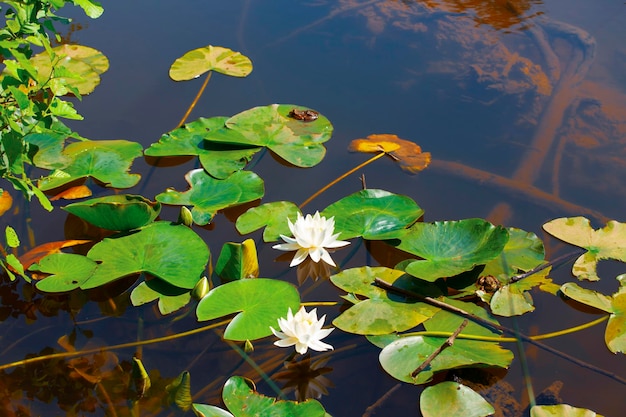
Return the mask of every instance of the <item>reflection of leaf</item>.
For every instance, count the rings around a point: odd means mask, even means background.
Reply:
[[[225,180],[219,180],[211,177],[202,169],[197,169],[189,172],[184,176],[190,187],[188,191],[180,192],[169,190],[156,196],[156,200],[164,204],[177,205],[193,205],[192,212],[193,221],[200,226],[208,224],[219,210],[245,203],[261,198],[264,193],[264,187],[263,180],[254,173],[247,171],[237,171]]]
[[[493,259],[500,254],[508,240],[508,231],[500,226],[495,226],[481,219],[466,219],[458,221],[449,221],[430,223],[416,223],[400,238],[401,242],[398,248],[422,258],[407,265],[406,272],[419,278],[430,281],[434,281],[439,278],[453,276],[472,269],[476,265],[484,264]]]
[[[133,160],[142,155],[142,146],[138,143],[122,140],[104,140],[102,141],[86,141],[72,143],[66,146],[61,155],[57,156],[57,161],[66,161],[57,165],[55,170],[50,175],[39,182],[39,188],[45,191],[59,187],[76,180],[87,177],[92,177],[114,188],[128,188],[133,186],[140,180],[140,175],[128,173]]]
[[[421,302],[409,302],[373,285],[374,279],[379,278],[402,288],[423,294],[429,290],[433,296],[441,293],[433,294],[434,286],[420,282],[400,271],[381,267],[363,267],[345,270],[331,277],[331,281],[338,287],[351,294],[358,294],[369,298],[357,302],[333,321],[333,325],[345,331],[358,334],[377,335],[407,330],[427,320],[440,309]]]
[[[278,318],[286,317],[289,307],[293,311],[298,311],[300,304],[300,296],[295,287],[287,282],[270,279],[257,278],[237,280],[217,287],[210,291],[198,304],[196,313],[199,321],[211,320],[231,314],[237,313],[225,330],[223,338],[241,341],[258,339],[272,334],[270,326],[276,328]]]
[[[453,381],[445,381],[429,387],[425,388],[420,397],[420,410],[424,417],[456,416],[471,417],[483,417],[491,415],[495,412],[494,408],[481,396],[469,387]]]
[[[249,58],[239,53],[223,47],[210,45],[192,50],[186,53],[175,61],[171,66],[169,72],[170,77],[175,81],[181,81],[194,79],[209,71],[214,71],[222,73],[226,75],[238,77],[246,77],[252,70],[252,64]]]
[[[557,238],[574,245],[587,249],[588,251],[578,258],[573,265],[572,272],[577,278],[593,281],[599,280],[596,270],[597,261],[605,259],[615,259],[626,263],[626,224],[611,220],[603,229],[595,230],[590,226],[589,220],[583,217],[575,217],[573,218],[561,218],[553,220],[543,225],[544,230]]]
[[[335,232],[340,234],[339,239],[348,239],[360,236],[370,240],[387,239],[392,238],[421,217],[424,211],[409,197],[395,194],[382,190],[374,189],[366,189],[353,194],[338,201],[325,208],[321,214],[327,218],[335,217]]]
[[[351,142],[349,146],[349,150],[354,152],[377,153],[383,151],[393,157],[400,165],[402,169],[411,173],[415,173],[425,169],[430,163],[431,159],[431,155],[428,151],[423,153],[420,146],[411,141],[400,139],[397,135],[385,134],[373,134],[364,139],[356,139]]]
[[[249,209],[239,217],[236,222],[236,227],[239,233],[244,234],[250,233],[263,227],[265,227],[263,234],[263,241],[268,242],[279,240],[280,235],[291,235],[288,225],[287,219],[295,220],[300,211],[294,203],[286,201],[278,201],[263,204],[259,206]]]

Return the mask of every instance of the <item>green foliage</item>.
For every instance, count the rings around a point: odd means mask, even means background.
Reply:
[[[286,316],[289,308],[293,311],[297,311],[300,304],[300,295],[294,286],[284,281],[269,279],[260,278],[237,280],[217,287],[212,290],[199,302],[196,312],[199,321],[213,320],[230,314],[237,313],[227,327],[224,333],[224,338],[237,341],[253,340],[265,337],[272,334],[270,327],[278,328],[277,319]]]
[[[193,409],[197,417],[253,417],[257,416],[280,417],[324,417],[326,414],[324,409],[318,401],[311,399],[301,403],[290,401],[279,400],[264,396],[256,392],[252,381],[241,377],[234,376],[229,379],[224,386],[222,398],[230,413],[217,407],[203,404],[193,404]]]

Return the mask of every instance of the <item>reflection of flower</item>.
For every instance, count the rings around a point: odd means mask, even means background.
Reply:
[[[329,278],[331,274],[330,265],[325,262],[316,263],[308,258],[303,262],[297,266],[297,280],[299,285],[302,285],[306,280],[310,276],[315,282],[320,278],[325,279]]]
[[[326,366],[329,358],[320,358],[312,361],[308,353],[299,360],[293,360],[284,362],[284,370],[273,375],[273,378],[284,381],[283,390],[286,393],[293,390],[297,401],[304,401],[310,398],[320,399],[324,395],[328,395],[328,391],[327,387],[334,387],[333,382],[323,375],[331,372],[333,368]]]
[[[274,343],[278,347],[286,347],[294,345],[297,352],[301,354],[305,354],[309,348],[316,351],[320,351],[333,350],[332,346],[320,341],[332,332],[335,328],[326,329],[322,329],[325,319],[325,314],[318,321],[316,308],[307,313],[304,307],[301,307],[299,311],[294,315],[289,307],[287,318],[279,318],[278,323],[281,331],[277,331],[270,326],[271,331],[280,339]]]
[[[301,263],[309,256],[316,263],[322,260],[331,266],[335,266],[335,264],[326,248],[338,248],[349,244],[349,242],[337,240],[338,234],[333,234],[334,230],[334,218],[327,219],[323,217],[317,211],[313,217],[309,214],[304,217],[299,213],[295,225],[288,219],[289,227],[295,238],[280,235],[286,243],[275,245],[273,248],[286,251],[298,250],[289,266],[295,266]]]

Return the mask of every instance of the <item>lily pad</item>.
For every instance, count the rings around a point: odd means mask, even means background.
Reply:
[[[158,308],[161,314],[166,315],[174,312],[184,307],[190,302],[191,298],[190,291],[185,289],[180,288],[169,285],[163,281],[157,280],[151,280],[142,282],[132,290],[130,297],[131,302],[134,306],[138,306],[158,300]]]
[[[198,156],[203,167],[210,175],[218,179],[223,179],[244,168],[254,155],[263,148],[213,142],[207,139],[212,136],[228,137],[231,142],[235,143],[245,141],[242,135],[225,127],[226,117],[215,117],[211,118],[200,118],[183,126],[163,135],[158,142],[151,145],[144,153],[148,156],[158,157],[181,156]]]
[[[494,414],[495,410],[485,399],[469,387],[459,383],[450,381],[447,381],[425,388],[420,397],[420,411],[424,417],[456,416],[471,417],[483,417]]]
[[[602,417],[602,416],[591,410],[581,408],[573,407],[567,404],[559,404],[555,405],[541,405],[533,406],[530,411],[530,416],[533,417]]]
[[[94,225],[109,230],[124,231],[141,227],[153,221],[160,214],[161,203],[155,203],[139,195],[113,195],[88,200],[76,203],[63,207],[65,211],[69,212]]]
[[[462,339],[456,339],[451,346],[441,351],[424,370],[414,377],[410,375],[436,350],[445,342],[446,338],[418,336],[407,336],[399,339],[386,346],[381,352],[379,356],[380,363],[385,371],[395,378],[401,381],[414,384],[422,384],[430,381],[435,373],[451,369],[467,367],[493,367],[508,368],[513,359],[512,352],[503,348],[496,343]]]
[[[485,264],[499,255],[507,242],[509,236],[507,230],[500,226],[495,226],[483,219],[468,219],[457,221],[447,221],[431,223],[416,223],[400,238],[401,242],[398,248],[422,258],[407,265],[406,272],[418,278],[432,282],[439,278],[453,276],[472,269],[477,265]]]
[[[509,234],[509,238],[500,255],[487,263],[481,275],[485,276],[490,275],[497,277],[502,276],[511,277],[518,274],[520,271],[527,272],[538,266],[544,262],[545,254],[543,243],[534,233],[511,227],[506,229]]]
[[[100,82],[100,75],[108,70],[109,64],[107,57],[101,52],[93,48],[80,45],[65,44],[51,49],[55,55],[52,59],[46,50],[32,57],[30,61],[37,69],[39,77],[38,82],[42,85],[49,81],[51,88],[56,95],[61,96],[70,92],[68,86],[76,88],[82,96],[91,93]],[[53,75],[53,62],[55,67]]]
[[[315,121],[309,122],[298,120],[288,116],[293,109],[308,110],[302,106],[273,104],[266,106],[255,107],[240,113],[226,120],[226,127],[240,134],[244,139],[234,138],[229,134],[218,134],[207,136],[210,141],[251,146],[264,146],[291,164],[301,167],[311,167],[316,165],[324,158],[326,150],[322,144],[330,139],[333,129],[329,120],[320,114]]]
[[[209,259],[209,250],[202,238],[186,226],[173,224],[161,221],[150,224],[130,233],[107,238],[98,243],[86,255],[91,259],[99,262],[96,272],[90,279],[81,285],[82,289],[95,288],[124,277],[135,273],[146,272],[165,281],[173,286],[191,290],[203,274]]]
[[[431,163],[431,154],[428,152],[422,152],[421,147],[414,142],[402,139],[396,135],[386,134],[373,134],[364,139],[356,139],[351,142],[349,146],[349,150],[355,152],[374,153],[378,153],[382,151],[392,156],[399,164],[400,168],[413,174],[423,170]]]
[[[331,282],[348,293],[364,296],[369,298],[357,302],[334,320],[333,325],[347,332],[370,335],[379,335],[408,330],[429,319],[438,312],[439,308],[421,302],[409,301],[389,293],[385,290],[373,285],[375,278],[379,278],[402,288],[422,294],[438,290],[431,288],[427,288],[412,277],[408,276],[404,272],[383,267],[364,267],[345,270],[331,277]]]
[[[237,341],[254,340],[271,335],[270,326],[277,328],[277,320],[282,317],[286,317],[288,310],[297,311],[300,305],[300,297],[296,288],[287,282],[270,279],[259,278],[238,280],[219,286],[210,291],[199,303],[197,309],[198,321],[210,320],[236,313],[236,315],[225,329],[224,338]]]
[[[129,174],[128,172],[134,159],[142,155],[142,146],[138,143],[122,140],[106,140],[102,141],[85,141],[72,143],[66,146],[55,161],[65,161],[47,177],[41,180],[38,185],[40,189],[44,191],[51,190],[82,178],[91,177],[114,188],[128,188],[136,185],[140,178],[140,174]]]
[[[293,203],[288,201],[278,201],[263,204],[257,207],[250,208],[238,218],[235,225],[239,233],[243,234],[247,234],[264,227],[263,238],[265,242],[277,241],[281,235],[290,235],[291,233],[288,224],[287,219],[295,220],[300,212],[299,208]]]
[[[535,309],[532,298],[529,292],[532,289],[537,287],[547,292],[554,294],[558,291],[558,285],[554,284],[548,276],[551,268],[547,268],[516,282],[504,285],[495,292],[489,301],[492,312],[497,315],[509,317],[516,315],[522,315]],[[487,298],[481,297],[485,302]]]
[[[462,316],[446,310],[441,309],[429,320],[423,325],[427,331],[452,332],[457,330],[464,320]],[[449,298],[439,298],[440,301],[479,317],[498,326],[498,321],[491,317],[485,309],[473,303],[456,300]],[[463,333],[482,336],[495,337],[500,336],[500,333],[480,324],[469,321],[465,327]]]
[[[180,192],[169,190],[156,196],[156,200],[164,204],[177,205],[188,205],[193,206],[191,211],[194,222],[199,225],[207,225],[219,210],[245,203],[261,198],[264,193],[264,187],[263,180],[254,173],[247,171],[238,171],[226,179],[220,180],[211,177],[202,169],[196,169],[187,173],[185,177],[190,186],[189,190],[185,192]]]
[[[232,414],[213,406],[201,404],[193,404],[194,411],[198,417],[258,417],[262,416],[273,417],[323,417],[327,415],[323,407],[318,401],[311,399],[301,402],[281,400],[265,396],[256,392],[252,381],[242,377],[234,376],[227,380],[223,388],[222,396],[224,403],[232,413]]]
[[[37,263],[30,266],[29,270],[52,274],[41,280],[36,282],[36,286],[40,291],[49,292],[68,292],[80,287],[85,282],[92,277],[97,267],[96,262],[84,256],[76,254],[60,253],[54,253],[43,258]]]
[[[325,208],[321,214],[328,218],[335,216],[335,231],[340,233],[340,239],[348,239],[360,236],[370,240],[393,238],[401,231],[415,222],[423,215],[424,211],[409,197],[395,194],[383,190],[373,189],[366,189],[353,194],[338,201]]]
[[[543,225],[543,229],[555,237],[573,245],[579,246],[588,250],[575,261],[571,272],[580,280],[596,281],[600,279],[596,272],[597,262],[604,259],[615,259],[626,263],[626,223],[620,223],[611,219],[603,229],[595,230],[590,226],[590,221],[583,217],[575,217],[571,218],[561,218],[553,220]]]
[[[179,58],[174,61],[169,70],[169,76],[175,81],[181,81],[194,79],[209,71],[214,71],[222,73],[226,75],[238,77],[246,77],[252,70],[252,63],[249,58],[240,53],[224,47],[208,45],[204,47],[199,48],[189,51]]]

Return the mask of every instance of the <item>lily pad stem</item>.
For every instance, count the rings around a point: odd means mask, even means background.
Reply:
[[[192,112],[203,93],[211,77],[212,71],[209,71],[206,78],[204,82],[200,88],[196,96],[177,126],[177,128],[182,127],[190,114]]]
[[[309,203],[314,199],[334,185],[365,166],[386,155],[386,152],[380,152],[371,158],[355,167],[351,169],[323,187],[298,206],[301,209]]]

